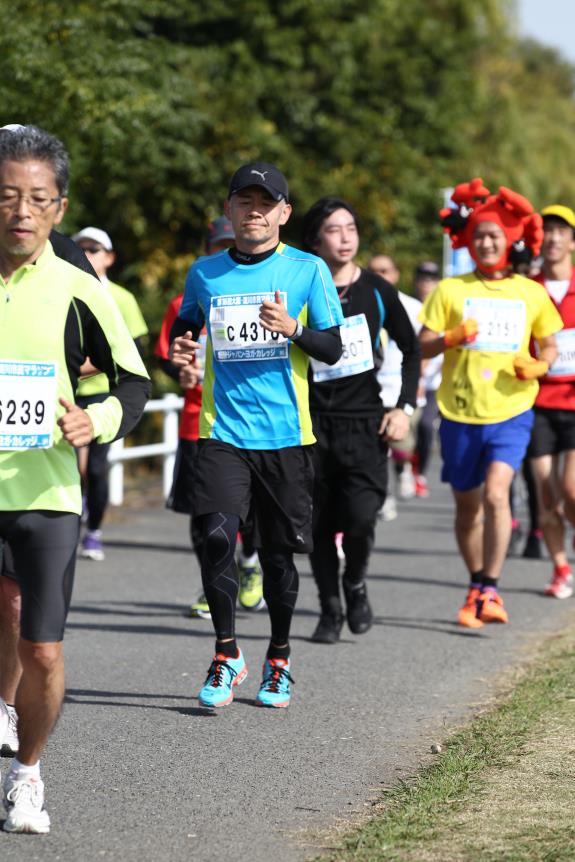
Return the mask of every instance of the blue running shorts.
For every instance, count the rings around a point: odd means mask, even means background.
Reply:
[[[516,471],[524,459],[531,435],[534,419],[533,411],[529,410],[502,422],[489,424],[470,424],[442,418],[440,428],[441,451],[443,462],[441,479],[459,491],[467,491],[480,486],[485,480],[487,468],[492,462],[499,461],[506,463]]]

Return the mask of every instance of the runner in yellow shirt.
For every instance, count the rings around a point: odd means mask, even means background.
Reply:
[[[475,272],[442,281],[425,302],[420,316],[423,326],[420,337],[424,359],[445,353],[442,380],[436,396],[442,417],[440,432],[443,463],[442,480],[451,484],[456,506],[455,531],[459,549],[472,578],[466,599],[457,619],[461,625],[476,628],[487,622],[507,622],[508,617],[497,588],[511,533],[510,484],[524,457],[533,425],[532,406],[538,391],[537,379],[545,374],[557,355],[554,334],[562,328],[561,319],[542,286],[512,271],[514,265],[539,252],[542,236],[541,220],[525,198],[503,187],[493,196],[479,178],[456,187],[452,199],[458,208],[441,212],[444,226],[456,248],[467,246],[476,264]],[[538,360],[530,356],[529,344],[533,336],[538,346]]]

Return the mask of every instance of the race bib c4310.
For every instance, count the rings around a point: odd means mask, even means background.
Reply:
[[[314,382],[321,382],[355,375],[373,368],[374,364],[370,333],[365,314],[363,313],[346,318],[340,329],[343,350],[340,358],[335,364],[330,366],[311,357],[311,362]]]
[[[478,324],[478,335],[475,341],[464,346],[466,349],[499,352],[518,352],[524,340],[526,321],[526,307],[523,300],[478,297],[464,299],[463,319],[475,319]]]
[[[51,448],[53,441],[57,392],[58,371],[56,362],[34,362],[14,360],[0,360],[0,450],[21,450],[43,448]]]
[[[274,301],[274,293],[255,293],[255,294],[220,296],[211,298],[209,321],[214,359],[221,362],[230,361],[256,361],[288,358],[289,339],[285,336],[270,332],[261,325],[259,318],[259,310],[263,300]],[[281,292],[282,303],[287,304],[287,295]]]

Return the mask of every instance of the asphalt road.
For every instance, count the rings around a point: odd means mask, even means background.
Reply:
[[[541,589],[549,576],[549,563],[509,559],[503,580],[511,624],[467,632],[453,622],[467,582],[451,535],[452,507],[448,493],[435,482],[431,498],[402,503],[398,520],[379,526],[370,579],[370,593],[377,616],[373,629],[361,638],[348,633],[335,648],[308,642],[315,623],[316,598],[306,559],[300,557],[301,591],[293,628],[292,671],[296,684],[290,710],[264,710],[254,706],[268,634],[267,614],[238,613],[238,634],[251,672],[232,705],[216,714],[200,707],[196,698],[212,655],[213,637],[209,622],[187,619],[185,609],[199,590],[199,575],[187,541],[187,518],[156,509],[126,511],[106,529],[107,557],[104,564],[79,561],[74,599],[66,639],[68,697],[60,722],[45,752],[42,766],[53,830],[49,836],[16,836],[0,833],[0,860],[87,862],[104,859],[216,862],[296,862],[316,855],[313,834],[364,813],[380,790],[430,760],[430,745],[491,697],[505,669],[524,659],[541,636],[573,622],[575,603],[542,598]]]

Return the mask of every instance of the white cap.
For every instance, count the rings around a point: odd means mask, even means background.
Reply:
[[[1,125],[0,130],[15,131],[25,128],[25,126],[21,124],[8,124],[3,126],[2,127]]]
[[[106,231],[96,227],[89,226],[72,236],[73,241],[77,243],[81,240],[91,240],[101,245],[106,251],[113,251],[113,245],[110,237]]]

